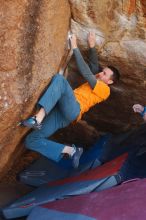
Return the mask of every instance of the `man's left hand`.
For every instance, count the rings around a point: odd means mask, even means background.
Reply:
[[[89,32],[88,37],[88,43],[90,48],[91,48],[95,47],[96,41],[96,37],[94,32]]]

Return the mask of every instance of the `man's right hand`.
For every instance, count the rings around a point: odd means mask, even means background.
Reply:
[[[144,106],[143,106],[139,104],[134,104],[133,107],[134,112],[138,113],[142,113],[144,110]]]
[[[89,47],[91,48],[95,47],[96,41],[95,33],[93,32],[89,32],[88,37],[87,41],[88,40]]]

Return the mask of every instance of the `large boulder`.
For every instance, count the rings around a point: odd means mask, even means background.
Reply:
[[[41,93],[57,70],[65,50],[65,46],[70,20],[70,9],[68,1],[64,0],[46,0],[42,1],[38,0],[7,0],[9,1],[2,0],[0,3],[0,24],[1,28],[0,41],[0,75],[1,73],[0,82],[1,86],[0,95],[0,155],[0,174],[4,173],[7,168],[14,160],[22,150],[22,145],[16,148],[22,138],[27,133],[28,129],[17,127],[18,122],[23,118],[25,118],[32,113],[35,104]]]
[[[99,55],[100,64],[104,66],[108,65],[112,65],[118,68],[122,75],[120,84],[111,87],[111,96],[107,101],[98,105],[90,110],[77,125],[72,125],[68,128],[60,131],[53,138],[64,143],[81,143],[85,145],[91,145],[99,134],[98,131],[103,132],[119,132],[139,125],[142,121],[140,116],[133,113],[131,108],[134,103],[139,103],[146,104],[145,88],[146,86],[146,52],[146,7],[145,0],[98,0],[86,0],[82,1],[78,0],[43,0],[21,0],[6,1],[2,0],[0,3],[0,23],[1,27],[0,42],[0,70],[1,76],[0,80],[1,84],[0,99],[0,152],[0,175],[4,172],[18,156],[22,152],[23,146],[22,141],[28,130],[29,129],[17,127],[17,123],[22,119],[33,113],[36,102],[51,78],[56,73],[65,49],[65,42],[70,23],[72,31],[77,34],[79,47],[86,58],[87,52],[87,35],[89,31],[95,31],[96,35],[97,44],[96,48]],[[74,88],[82,82],[82,78],[78,74],[73,58],[68,69],[68,79]]]

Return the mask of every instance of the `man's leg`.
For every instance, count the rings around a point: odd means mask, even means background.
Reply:
[[[53,109],[56,104],[58,105],[60,110],[66,119],[70,121],[70,122],[76,119],[80,112],[80,106],[78,102],[77,102],[73,91],[67,80],[62,76],[58,74],[53,78],[53,79],[50,85],[38,103],[41,107],[43,107],[47,115],[52,109]]]
[[[146,164],[146,146],[142,147],[144,148],[137,147],[137,149],[133,149],[133,151],[129,152],[128,157],[122,166],[119,172],[119,176],[121,177],[121,182],[126,181],[130,179],[137,178],[145,178],[146,176],[146,168],[145,170]],[[141,151],[142,150],[144,151]]]
[[[103,146],[101,153],[100,158],[97,158],[102,162],[100,163],[104,163],[111,160],[128,151],[130,146],[123,143],[129,138],[129,137],[131,133],[131,130],[130,132],[126,132],[119,134],[114,135],[110,134],[109,135],[108,139],[104,145]]]
[[[80,107],[74,95],[73,91],[68,82],[64,77],[58,74],[55,76],[54,76],[48,88],[45,92],[41,98],[38,103],[41,107],[40,111],[36,114],[36,116],[23,121],[22,123],[24,126],[31,127],[37,127],[37,123],[40,124],[44,118],[54,107],[57,103],[59,103],[60,109],[66,118],[71,121],[75,120],[79,114],[80,110]]]
[[[48,140],[48,137],[52,135],[56,131],[61,128],[66,127],[68,124],[69,126],[70,121],[65,118],[64,117],[60,111],[57,106],[45,117],[41,130],[38,130],[34,131],[27,136],[26,141],[26,146],[27,148],[38,152],[50,159],[51,159],[57,162],[58,161],[61,159],[62,154],[67,153],[72,157],[73,165],[76,169],[77,168],[79,164],[79,160],[81,155],[83,151],[82,149],[76,149],[76,147],[65,146],[65,145],[59,143],[53,142],[55,141]]]
[[[45,118],[42,125],[42,129],[33,131],[27,136],[26,141],[26,146],[27,148],[38,152],[52,160],[59,161],[61,154],[64,148],[64,145],[59,143],[57,143],[55,142],[47,139],[59,129],[68,125],[69,124],[69,120],[68,123],[62,116],[60,112],[56,106]]]

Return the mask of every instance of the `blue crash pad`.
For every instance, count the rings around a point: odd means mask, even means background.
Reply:
[[[95,191],[101,191],[101,190],[109,188],[116,184],[115,179],[112,175],[116,173],[119,170],[125,159],[125,155],[121,156],[121,157],[107,163],[100,167],[97,167],[91,170],[89,170],[83,173],[78,176],[71,177],[51,183],[44,184],[39,187],[30,193],[17,200],[13,203],[7,206],[2,210],[3,214],[6,219],[11,219],[28,215],[33,208],[39,205],[44,204],[48,202],[66,198],[70,196],[73,196],[87,193]]]

